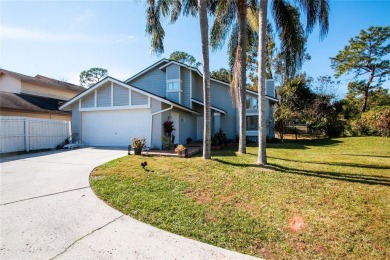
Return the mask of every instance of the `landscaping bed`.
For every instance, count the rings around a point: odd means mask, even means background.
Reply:
[[[269,259],[357,258],[370,259],[390,259],[390,139],[373,137],[365,138],[345,138],[329,140],[308,140],[288,141],[283,144],[271,144],[267,146],[269,167],[263,168],[253,165],[257,158],[257,146],[249,147],[246,155],[236,155],[234,145],[212,153],[213,160],[205,161],[200,156],[187,159],[147,156],[127,156],[107,163],[95,169],[91,175],[91,186],[99,197],[115,208],[139,220],[174,233],[232,250]],[[147,160],[147,165],[144,170],[139,164]]]

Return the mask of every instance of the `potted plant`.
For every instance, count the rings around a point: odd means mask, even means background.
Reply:
[[[137,155],[141,155],[142,150],[146,143],[146,139],[144,138],[132,138],[132,146],[134,150],[134,154]]]
[[[186,148],[181,144],[180,144],[175,148],[175,152],[179,154],[180,155],[182,155]]]

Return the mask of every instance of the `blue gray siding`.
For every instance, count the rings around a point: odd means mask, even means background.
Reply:
[[[190,73],[192,73],[191,71],[187,69],[182,67],[181,70],[182,89],[181,98],[182,98],[181,103],[183,105],[190,108],[191,106],[190,95],[191,97],[190,77]]]
[[[168,99],[174,102],[179,103],[180,103],[179,98],[180,92],[168,92],[167,95],[167,99]]]
[[[148,98],[147,96],[134,91],[131,91],[131,105],[147,105],[148,103]]]
[[[229,90],[229,86],[224,84],[213,81],[211,81],[210,84],[211,105],[215,107],[223,110],[227,112],[227,115],[221,115],[220,120],[220,128],[226,132],[229,139],[235,139],[236,135],[236,110],[232,104]],[[193,90],[192,92],[193,98],[202,102],[203,102],[203,86],[202,77],[195,73],[193,75]],[[213,133],[217,131],[220,129],[212,129]],[[203,114],[203,111],[197,111],[200,112]]]
[[[193,83],[192,94],[192,98],[203,102],[203,84],[202,79],[197,73],[193,73],[192,81]]]
[[[95,104],[95,96],[93,91],[91,94],[90,92],[90,94],[86,96],[81,99],[81,108],[88,108],[93,107],[95,106],[94,102]]]
[[[176,79],[180,79],[180,66],[176,65],[177,64],[173,64],[166,67],[167,79],[167,80]]]
[[[180,112],[179,110],[180,114],[180,126],[179,130],[180,134],[180,137],[177,143],[180,144],[185,144],[187,139],[188,138],[192,138],[192,140],[196,140],[196,115],[190,113],[184,112]]]
[[[166,77],[165,73],[157,67],[147,72],[135,79],[127,83],[141,89],[145,90],[161,97],[165,97],[166,95]]]
[[[129,104],[129,89],[118,85],[116,84],[114,84],[113,88],[113,92],[114,106],[128,106]]]
[[[107,84],[107,85],[101,87],[97,89],[97,107],[106,107],[111,106],[111,84]]]

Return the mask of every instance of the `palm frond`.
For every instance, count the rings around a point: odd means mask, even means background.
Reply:
[[[210,44],[213,50],[216,50],[220,48],[224,45],[226,38],[230,31],[235,20],[236,16],[236,2],[232,0],[228,0],[226,1],[220,1],[216,9],[214,22],[211,29],[210,36]]]
[[[301,68],[304,56],[305,50],[306,38],[303,27],[300,22],[300,17],[298,9],[290,4],[283,0],[278,0],[272,2],[272,10],[275,21],[281,42],[281,52],[283,59],[285,63],[285,73],[288,78],[294,76],[299,69]]]
[[[164,46],[163,41],[165,36],[165,32],[160,22],[161,2],[162,1],[158,1],[156,4],[154,0],[148,0],[147,5],[146,13],[147,15],[146,32],[151,38],[151,52],[156,54],[159,55],[164,52]]]
[[[302,11],[306,13],[306,33],[309,34],[313,31],[313,29],[318,21],[320,28],[320,39],[324,38],[327,34],[329,27],[329,0],[296,0],[299,4]],[[274,1],[280,1],[276,0]]]
[[[182,1],[183,9],[183,13],[185,16],[192,15],[190,16],[195,16],[197,15],[199,10],[198,5],[198,1],[196,0],[184,0]]]

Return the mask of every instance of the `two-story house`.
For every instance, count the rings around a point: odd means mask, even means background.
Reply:
[[[33,77],[7,70],[0,69],[0,116],[11,116],[52,119],[71,121],[71,113],[64,111],[60,111],[59,107],[67,101],[86,89],[85,88],[69,83],[57,80],[40,75]]]
[[[197,68],[188,66],[179,62],[163,59],[145,69],[123,82],[113,78],[108,77],[67,102],[59,109],[72,111],[72,131],[79,134],[82,141],[88,145],[95,146],[127,146],[133,137],[146,137],[147,145],[151,147],[161,148],[161,138],[164,134],[163,129],[163,123],[168,120],[174,121],[175,131],[175,143],[185,144],[188,138],[195,140],[203,140],[203,95],[202,74]],[[238,110],[233,106],[229,91],[229,84],[212,78],[210,83],[211,95],[212,125],[212,134],[223,128],[229,139],[235,139],[238,134]],[[247,137],[257,139],[258,114],[257,109],[257,92],[247,90]],[[273,81],[267,81],[267,103],[266,107],[267,119],[267,135],[273,138],[274,132],[272,110],[273,104],[277,101]]]

